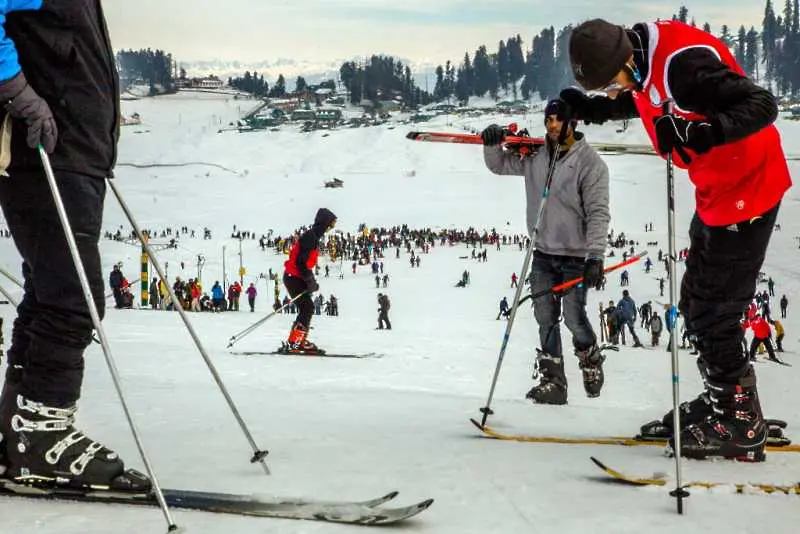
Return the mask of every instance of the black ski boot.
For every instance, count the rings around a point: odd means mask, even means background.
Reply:
[[[592,398],[599,397],[601,391],[604,383],[604,379],[603,364],[606,358],[596,344],[591,347],[581,350],[576,349],[575,353],[579,361],[579,366],[582,372],[584,387],[587,397]]]
[[[146,492],[150,490],[150,481],[145,475],[134,470],[125,471],[123,462],[115,452],[92,440],[73,427],[77,405],[61,408],[48,406],[25,398],[18,391],[18,387],[6,383],[0,402],[0,432],[2,436],[0,447],[5,448],[6,462],[5,477],[13,479],[17,482],[34,485],[54,485],[81,488],[108,489],[120,491]]]
[[[537,359],[533,379],[540,378],[540,383],[532,388],[526,395],[527,398],[538,404],[545,404],[562,405],[567,403],[567,381],[564,372],[564,365],[562,357],[554,357],[537,349]]]
[[[714,414],[707,390],[705,390],[693,400],[684,402],[679,405],[681,425],[685,428],[687,425],[700,423],[709,416]],[[665,414],[661,420],[654,420],[641,426],[637,439],[648,440],[659,440],[672,438],[673,434],[674,412],[671,410]]]
[[[759,402],[754,369],[749,364],[745,374],[737,380],[731,380],[727,377],[720,377],[722,380],[709,376],[707,382],[713,414],[700,423],[688,425],[681,432],[681,454],[687,458],[702,459],[710,457],[718,457],[755,462],[764,461],[766,457],[764,450],[767,441],[768,431]]]

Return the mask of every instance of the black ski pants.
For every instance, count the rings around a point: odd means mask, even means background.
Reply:
[[[715,227],[704,224],[696,213],[689,228],[690,248],[682,283],[679,308],[684,317],[687,331],[697,339],[696,348],[707,365],[709,374],[719,381],[728,381],[736,383],[749,367],[749,358],[743,348],[743,333],[740,322],[743,312],[754,297],[757,278],[763,262],[779,208],[779,204],[756,219],[725,227]]]
[[[314,311],[314,305],[310,293],[306,293],[299,297],[295,302],[299,311],[295,323],[303,325],[307,330],[310,325],[310,321]],[[307,290],[307,283],[302,279],[288,274],[284,274],[284,284],[292,299],[301,293]]]
[[[0,179],[0,203],[14,241],[23,261],[24,295],[17,309],[8,356],[7,380],[21,381],[20,391],[24,396],[51,406],[68,406],[80,398],[84,367],[83,351],[91,341],[93,325],[77,274],[44,172],[40,171],[14,172],[8,177]],[[76,173],[55,171],[56,179],[99,314],[102,318],[105,311],[104,282],[98,245],[101,228],[106,185],[104,180]]]

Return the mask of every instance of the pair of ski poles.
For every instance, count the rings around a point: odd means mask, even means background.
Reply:
[[[120,376],[110,349],[97,306],[94,300],[88,279],[56,180],[49,158],[42,145],[38,145],[37,150],[39,154],[60,222],[66,238],[67,244],[100,345],[116,391],[139,453],[152,484],[152,490],[167,523],[169,532],[179,531],[170,511],[132,415],[130,411],[122,388]],[[179,314],[218,387],[240,427],[253,452],[250,462],[261,464],[265,473],[269,476],[270,472],[265,460],[268,452],[258,447],[215,366],[193,327],[185,310],[180,306],[175,306]],[[116,186],[113,180],[107,179],[106,182],[114,194],[131,225],[150,258],[159,276],[166,281],[166,276],[157,257]],[[179,302],[172,287],[165,284],[172,302]]]
[[[491,404],[518,308],[520,304],[529,298],[535,299],[550,294],[560,294],[584,282],[582,277],[521,298],[524,283],[518,284],[511,310],[502,341],[486,404],[478,410],[482,413],[481,427],[485,426],[489,416],[494,413],[491,409]],[[680,417],[679,365],[677,345],[674,339],[671,345],[672,388],[673,404],[674,451],[676,475],[676,488],[669,494],[677,499],[677,512],[683,514],[683,499],[690,494],[682,487]],[[666,170],[669,254],[668,270],[670,283],[670,314],[675,315],[677,310],[677,293],[676,272],[677,256],[675,234],[674,165],[671,153],[666,153]],[[525,281],[532,262],[535,240],[537,236],[543,212],[548,199],[555,169],[559,154],[560,145],[557,145],[549,167],[534,227],[529,238],[529,242],[521,272],[520,280]],[[605,269],[604,273],[638,261],[646,252],[633,257],[626,261]],[[663,103],[663,113],[670,116],[673,112],[674,104],[670,99]]]

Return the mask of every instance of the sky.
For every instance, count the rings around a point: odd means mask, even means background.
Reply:
[[[115,48],[163,48],[179,60],[190,61],[215,59],[248,63],[285,58],[303,61],[332,62],[377,53],[388,54],[422,64],[442,64],[449,59],[458,63],[468,49],[470,53],[482,43],[494,48],[497,42],[519,33],[528,47],[533,36],[546,26],[559,27],[598,16],[621,24],[670,17],[682,1],[552,0],[227,0],[223,3],[216,0],[138,0],[134,3],[117,0],[106,0],[103,4]],[[763,0],[693,0],[689,14],[696,16],[698,26],[707,20],[716,32],[723,23],[737,29],[740,24],[760,26],[764,7]]]

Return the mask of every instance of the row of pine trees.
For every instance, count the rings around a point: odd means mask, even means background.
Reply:
[[[471,57],[468,52],[457,66],[450,61],[436,68],[436,83],[431,97],[437,101],[453,99],[465,104],[469,97],[488,95],[497,98],[500,91],[510,91],[513,98],[529,99],[536,92],[544,99],[557,95],[560,89],[574,83],[568,56],[569,37],[573,27],[569,25],[557,30],[553,27],[546,28],[533,38],[530,49],[525,49],[520,34],[499,42],[496,52],[488,53],[486,46],[480,46]],[[772,0],[767,0],[760,32],[752,25],[748,30],[743,24],[734,34],[726,24],[715,33],[707,22],[702,25],[702,29],[717,36],[731,48],[738,62],[747,73],[780,95],[796,95],[800,89],[800,8],[797,0],[786,0],[781,14],[777,15]],[[686,6],[682,6],[672,18],[696,27],[697,23]]]

